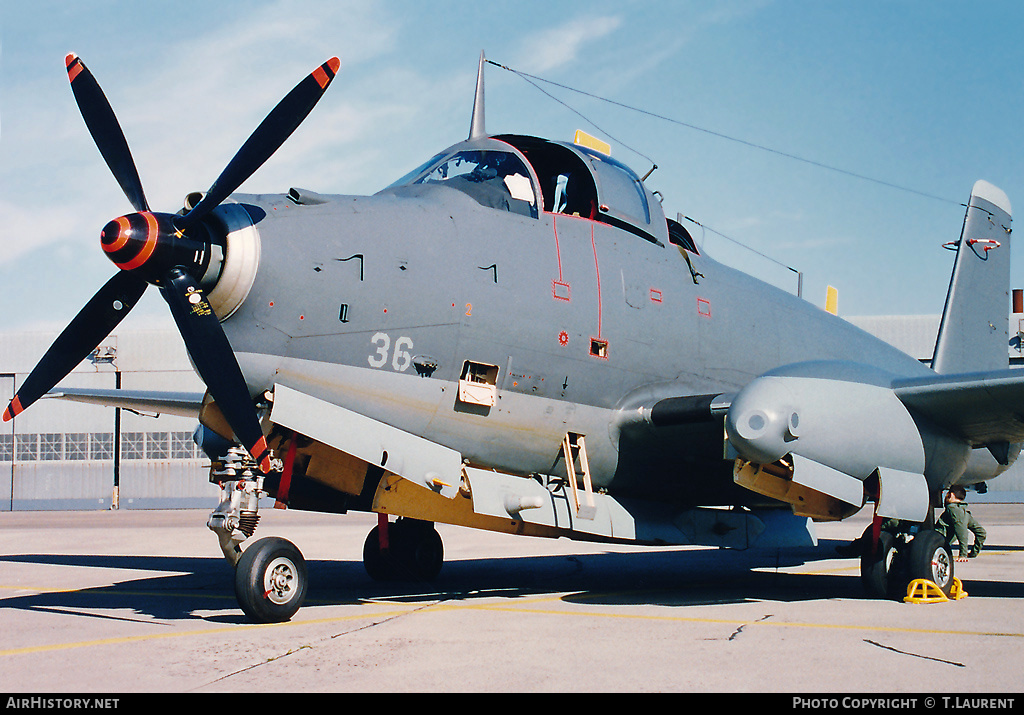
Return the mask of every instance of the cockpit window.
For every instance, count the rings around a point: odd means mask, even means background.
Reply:
[[[534,137],[514,135],[499,135],[494,138],[513,146],[524,155],[536,174],[543,197],[543,210],[555,214],[573,215],[609,224],[636,234],[660,246],[668,237],[661,206],[631,169],[609,156],[579,145],[548,141]]]
[[[650,209],[641,180],[631,169],[607,156],[581,148],[590,158],[598,183],[598,191],[603,207],[608,207],[608,213],[641,225],[650,224]]]
[[[403,176],[388,186],[387,189],[406,185],[442,158],[446,154],[442,152],[432,157],[428,160]]]
[[[439,184],[462,191],[484,206],[529,216],[537,217],[537,203],[529,173],[522,161],[515,155],[509,152],[468,150],[456,153],[430,170],[427,174],[413,182],[417,184]]]

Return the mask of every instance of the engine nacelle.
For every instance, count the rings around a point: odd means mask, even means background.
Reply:
[[[934,428],[908,410],[891,388],[892,374],[848,363],[811,363],[793,366],[755,379],[737,394],[728,410],[725,426],[730,443],[745,461],[769,465],[791,454],[809,462],[806,468],[821,472],[815,464],[835,471],[836,475],[814,475],[830,486],[823,491],[855,504],[850,494],[856,492],[856,484],[843,482],[842,474],[863,482],[878,471],[884,492],[886,479],[896,484],[895,473],[910,481],[918,474],[916,487],[906,490],[916,502],[928,492],[955,481],[963,475],[971,455],[971,446]],[[912,513],[920,513],[924,505],[915,505]],[[801,482],[801,474],[793,474],[794,481]]]

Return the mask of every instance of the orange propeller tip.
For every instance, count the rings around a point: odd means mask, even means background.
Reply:
[[[340,61],[338,57],[334,57],[327,61],[328,65],[334,73],[337,73],[340,67]]]
[[[69,81],[74,82],[75,78],[79,75],[84,68],[84,66],[78,57],[75,53],[69,53],[66,57],[66,67],[69,77]]]

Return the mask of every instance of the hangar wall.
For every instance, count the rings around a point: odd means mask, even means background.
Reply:
[[[208,461],[191,439],[196,420],[177,416],[136,414],[128,410],[44,398],[10,422],[0,425],[0,510],[85,510],[117,508],[211,508],[216,505],[220,490],[208,482]],[[144,389],[202,392],[205,388],[192,369],[179,336],[175,331],[141,331],[112,335],[103,342],[95,358],[84,361],[60,384],[70,387]],[[0,398],[6,403],[56,336],[48,333],[9,333],[0,337]]]
[[[208,461],[191,439],[196,422],[189,418],[166,415],[155,416],[55,399],[43,399],[9,423],[0,423],[0,511],[25,510],[100,510],[116,508],[214,508],[220,491],[208,482]],[[203,392],[205,388],[191,367],[179,334],[175,331],[125,331],[106,338],[93,359],[84,361],[61,385],[81,387],[137,389]],[[940,316],[878,316],[847,318],[852,323],[922,360],[930,358]],[[4,406],[57,335],[48,333],[9,333],[0,335],[0,399]],[[1020,462],[990,483],[987,495],[970,495],[973,501],[1024,501],[1024,465]],[[1023,315],[1011,315],[1011,334],[1019,328]],[[1010,351],[1011,359],[1022,358],[1020,339]]]

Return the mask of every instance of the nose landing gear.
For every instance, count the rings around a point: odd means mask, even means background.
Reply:
[[[264,476],[248,453],[234,446],[216,465],[212,476],[221,485],[221,501],[208,520],[208,527],[216,533],[225,557],[235,568],[234,586],[236,598],[242,611],[255,623],[275,623],[288,621],[302,605],[307,592],[308,578],[306,563],[299,549],[289,541],[276,537],[261,538],[243,551],[239,545],[254,534],[258,521],[259,499],[267,494],[263,489]]]
[[[268,495],[264,488],[264,476],[249,454],[239,447],[232,447],[216,464],[211,477],[221,486],[221,501],[208,520],[208,527],[217,534],[224,555],[235,569],[234,584],[236,598],[241,609],[253,622],[274,623],[289,621],[304,602],[308,587],[307,564],[297,546],[282,538],[270,537],[258,540],[243,551],[240,545],[253,535],[259,520],[259,500]],[[386,515],[380,514],[378,525],[367,536],[363,550],[364,567],[372,579],[379,581],[430,581],[437,577],[443,565],[444,553],[442,541],[432,522],[406,518],[390,523]]]

